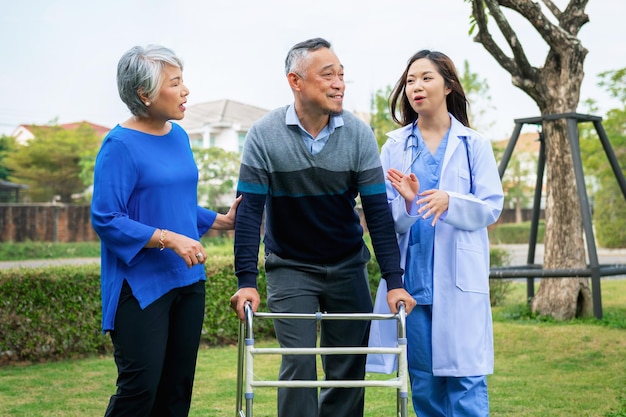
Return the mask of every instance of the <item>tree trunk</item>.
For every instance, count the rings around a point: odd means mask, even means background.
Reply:
[[[586,268],[586,260],[580,203],[578,196],[566,120],[560,119],[552,121],[544,121],[543,126],[546,149],[546,186],[547,190],[546,209],[545,245],[543,267],[549,269]],[[531,305],[532,311],[539,314],[551,316],[558,320],[567,320],[577,317],[592,315],[593,307],[588,278],[547,278],[542,279]],[[548,107],[542,110],[543,115],[565,113],[575,111],[582,80],[582,70],[577,81],[568,71],[558,71],[555,64],[555,68],[546,68],[544,72],[547,89],[555,98],[548,101]],[[569,63],[559,61],[558,64],[565,65]]]
[[[522,207],[522,203],[520,198],[516,198],[515,201],[515,222],[519,224],[523,222]]]
[[[579,30],[589,19],[584,10],[588,0],[569,0],[563,9],[559,8],[554,1],[544,0],[540,3],[534,0],[472,0],[472,14],[478,30],[475,40],[483,45],[499,64],[511,74],[513,84],[528,94],[537,104],[543,116],[575,112],[578,104],[583,76],[583,64],[587,51],[577,37]],[[547,191],[544,269],[583,268],[586,263],[580,205],[576,188],[570,144],[565,119],[543,120],[546,155],[546,185]],[[554,278],[541,280],[540,287],[530,306],[534,312],[564,320],[587,314],[592,310],[588,278]],[[518,37],[503,11],[505,9],[513,10],[529,21],[550,48],[543,67],[533,67],[529,61]],[[491,36],[489,23],[493,22],[500,31],[512,56],[508,55]],[[554,19],[543,13],[548,11]]]

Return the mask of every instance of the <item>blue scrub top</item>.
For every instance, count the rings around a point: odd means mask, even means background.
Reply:
[[[406,289],[416,300],[418,305],[433,305],[433,276],[434,254],[434,241],[435,229],[432,225],[432,217],[425,219],[419,217],[410,230],[405,270],[404,283]],[[415,125],[414,134],[416,139],[412,151],[414,160],[410,170],[418,178],[420,185],[420,192],[438,188],[442,165],[448,140],[449,130],[446,134],[434,154],[429,151],[424,142],[419,128]]]

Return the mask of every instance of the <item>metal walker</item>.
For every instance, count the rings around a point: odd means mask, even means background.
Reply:
[[[246,321],[240,323],[238,345],[236,417],[253,417],[254,387],[287,387],[291,388],[316,387],[382,387],[395,388],[397,392],[397,417],[407,417],[408,401],[408,377],[406,323],[406,314],[404,304],[400,303],[398,313],[394,314],[353,313],[347,314],[326,313],[304,314],[280,313],[253,313],[249,303],[245,308]],[[262,318],[283,319],[348,320],[398,320],[398,337],[397,346],[392,348],[378,347],[338,347],[324,348],[320,347],[310,348],[254,348],[253,321],[253,317]],[[318,380],[306,381],[254,380],[254,356],[263,354],[286,355],[292,355],[369,354],[367,353],[388,354],[394,354],[398,356],[398,370],[395,378],[384,380]],[[243,406],[245,384],[245,413]]]

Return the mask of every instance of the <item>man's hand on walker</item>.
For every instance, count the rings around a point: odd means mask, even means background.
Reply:
[[[387,300],[390,310],[394,314],[398,312],[398,303],[403,302],[405,306],[405,311],[407,315],[412,311],[416,304],[415,300],[405,289],[401,288],[390,290],[387,293]]]
[[[257,290],[254,288],[241,288],[231,297],[230,301],[230,305],[232,309],[236,311],[237,315],[241,321],[245,321],[245,303],[249,301],[253,312],[256,312],[260,304],[260,297]]]

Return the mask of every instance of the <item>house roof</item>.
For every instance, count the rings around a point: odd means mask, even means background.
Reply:
[[[178,122],[184,129],[190,131],[201,128],[207,125],[224,124],[226,125],[239,124],[243,130],[248,130],[253,123],[262,116],[266,114],[269,110],[227,99],[212,101],[196,104],[188,107],[185,113],[185,117]]]
[[[539,136],[539,132],[526,132],[520,134],[515,145],[514,152],[530,153],[538,153],[540,147]],[[510,138],[505,140],[497,141],[496,145],[504,149],[509,144]]]
[[[104,137],[111,129],[107,127],[86,121],[78,122],[63,124],[59,125],[64,129],[71,130],[78,128],[80,125],[85,124],[89,125],[98,135]]]
[[[80,122],[76,122],[57,125],[66,130],[73,130],[77,128],[83,124],[87,124],[95,131],[98,136],[104,137],[111,129],[107,127],[86,121],[82,121]],[[53,125],[44,125],[26,124],[22,124],[17,127],[13,136],[14,136],[20,132],[20,130],[26,130],[32,134],[33,129],[49,129],[57,127]]]
[[[23,189],[27,189],[28,187],[29,186],[23,184],[19,184],[3,180],[0,179],[0,190],[8,190]]]

